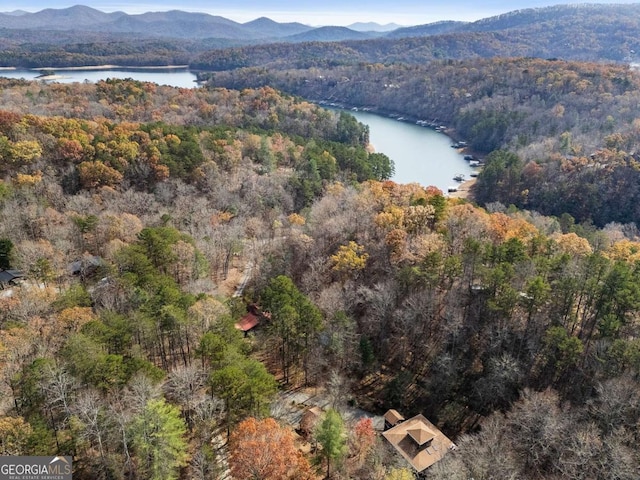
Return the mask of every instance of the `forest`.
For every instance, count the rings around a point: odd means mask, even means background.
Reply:
[[[331,478],[394,479],[414,476],[364,420],[352,425],[342,419],[344,410],[355,405],[377,415],[392,407],[410,415],[422,412],[460,447],[428,471],[427,478],[637,478],[640,375],[638,235],[634,225],[610,222],[603,228],[575,221],[570,215],[550,216],[494,201],[482,206],[446,196],[436,188],[392,183],[393,163],[386,156],[367,151],[368,130],[345,113],[336,114],[268,87],[236,90],[221,88],[181,89],[128,80],[109,80],[91,84],[57,84],[4,80],[0,84],[3,109],[0,116],[0,258],[2,268],[23,272],[22,284],[0,289],[0,372],[3,403],[0,419],[0,446],[3,454],[72,454],[76,478],[217,478],[228,467],[235,478]],[[279,416],[278,399],[286,391],[312,387],[325,389],[333,405],[310,435],[322,447],[311,453],[300,453],[291,427]],[[233,325],[246,314],[250,303],[268,313],[268,323],[245,339]],[[508,170],[518,163],[514,152],[494,151],[484,172]],[[604,81],[608,67],[593,67],[592,82],[632,91],[622,81]],[[253,264],[250,281],[239,297],[234,295],[242,268]],[[631,72],[619,67],[620,78],[633,78]]]
[[[130,80],[62,84],[0,79],[0,368],[0,455],[71,455],[77,479],[313,479],[412,480],[416,473],[383,441],[369,417],[350,417],[356,409],[378,416],[393,408],[408,416],[423,414],[458,446],[417,478],[433,479],[634,480],[640,476],[640,259],[639,204],[640,78],[629,65],[538,58],[519,47],[506,53],[506,34],[483,31],[481,23],[466,33],[407,39],[297,45],[295,54],[283,44],[206,52],[200,58],[209,83],[201,88],[183,89]],[[437,123],[486,162],[468,199],[452,198],[434,187],[393,183],[394,161],[369,147],[369,130],[350,115],[320,108],[324,102]],[[89,62],[98,49],[123,62],[190,61],[202,52],[185,41],[141,40],[144,45],[96,41],[68,48],[63,34],[57,47],[26,45],[0,52],[3,63],[17,55],[37,66],[54,57],[62,63]],[[314,392],[328,407],[313,426],[290,421],[306,406],[290,398],[300,392]],[[453,58],[437,42],[456,42],[461,50],[492,45],[484,59],[474,52]],[[259,318],[258,327],[244,335],[238,327],[245,318]],[[575,41],[595,46],[604,30],[591,37],[574,33]],[[620,32],[621,54],[633,47],[626,29]],[[497,20],[513,27],[521,12]],[[523,33],[513,36],[515,44],[531,40]],[[540,22],[561,22],[538,12]]]
[[[416,120],[423,119],[447,126],[450,136],[467,141],[472,151],[482,156],[501,149],[511,155],[490,155],[477,184],[476,200],[482,204],[498,202],[558,217],[568,214],[578,223],[591,223],[601,228],[612,222],[627,224],[639,222],[636,156],[640,139],[636,114],[640,99],[640,78],[635,69],[628,66],[522,58],[495,58],[463,61],[443,60],[420,66],[369,64],[279,71],[261,67],[210,73],[210,85],[231,88],[255,87],[268,85],[317,102],[336,102],[346,107],[363,108],[386,115],[393,114]]]

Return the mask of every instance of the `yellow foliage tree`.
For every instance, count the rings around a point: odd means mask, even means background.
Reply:
[[[287,218],[290,224],[300,226],[305,225],[306,221],[304,217],[296,213],[291,213]]]
[[[616,261],[622,261],[632,263],[634,263],[640,260],[640,242],[636,242],[628,240],[621,240],[610,246],[604,253],[605,256],[610,259]]]
[[[333,270],[343,273],[354,273],[364,269],[369,255],[364,251],[364,247],[351,240],[347,245],[340,246],[337,253],[331,256],[331,260],[333,264]]]
[[[552,238],[556,243],[560,251],[571,255],[578,256],[587,255],[593,252],[593,249],[587,240],[572,232],[567,234],[560,234],[552,235]]]
[[[390,470],[388,474],[386,475],[384,480],[414,480],[415,476],[409,469],[405,468],[395,468]]]
[[[22,164],[29,163],[38,158],[42,155],[42,148],[37,141],[32,141],[27,140],[16,142],[10,146],[9,150],[10,160],[17,164]]]
[[[13,180],[13,184],[18,187],[32,187],[41,182],[42,180],[42,172],[37,172],[31,175],[18,173]]]
[[[76,332],[84,325],[89,322],[96,319],[95,315],[94,315],[91,307],[72,307],[62,310],[58,316],[58,319],[66,329]]]
[[[381,212],[377,214],[374,220],[377,226],[383,229],[388,230],[398,229],[402,228],[404,221],[404,210],[398,206],[392,205]]]
[[[21,417],[0,416],[0,455],[24,455],[29,438],[32,432],[31,425]]]

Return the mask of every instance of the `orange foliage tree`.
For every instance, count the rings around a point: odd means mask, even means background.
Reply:
[[[239,424],[238,428],[232,433],[230,440],[230,455],[229,462],[232,478],[239,479],[282,480],[288,479],[295,480],[310,480],[316,478],[307,460],[295,447],[293,433],[289,429],[279,426],[275,420],[271,418],[260,420],[250,417]]]
[[[376,433],[373,424],[372,419],[368,417],[362,417],[355,425],[351,439],[351,453],[360,459],[363,459],[371,450],[374,446],[376,441]]]

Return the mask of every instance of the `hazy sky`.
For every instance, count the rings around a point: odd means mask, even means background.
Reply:
[[[640,0],[612,0],[565,2],[558,0],[492,0],[488,1],[466,0],[431,1],[427,0],[397,0],[393,1],[373,0],[195,0],[144,0],[138,1],[118,0],[114,1],[102,0],[78,0],[74,1],[54,0],[1,0],[0,11],[5,12],[20,9],[33,12],[46,8],[64,8],[79,4],[86,5],[105,12],[122,11],[133,14],[154,11],[178,10],[203,12],[226,17],[239,22],[246,22],[262,16],[266,16],[280,22],[291,22],[296,21],[312,25],[346,25],[356,22],[366,22],[371,21],[383,24],[394,22],[403,25],[413,25],[424,24],[442,20],[459,20],[470,21],[518,9],[575,3],[636,3]]]

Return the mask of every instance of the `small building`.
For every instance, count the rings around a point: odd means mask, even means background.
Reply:
[[[448,452],[456,448],[455,444],[449,439],[427,419],[420,414],[399,423],[382,433],[387,440],[409,463],[418,473],[422,472],[444,457]]]
[[[259,325],[260,321],[259,317],[253,313],[249,312],[243,317],[235,324],[235,328],[242,331],[245,336],[251,331]]]
[[[300,421],[299,426],[299,432],[303,437],[307,437],[312,434],[316,427],[317,423],[324,413],[323,409],[317,406],[313,406],[305,410]]]
[[[15,270],[0,270],[0,289],[3,289],[11,284],[15,284],[25,276],[21,271]]]
[[[405,419],[398,411],[394,409],[390,409],[385,413],[384,418],[384,429],[386,430],[395,426],[399,423],[403,422]]]
[[[258,327],[261,323],[261,319],[269,319],[269,315],[261,312],[257,305],[253,304],[247,305],[247,314],[243,317],[235,324],[235,328],[242,331],[246,337],[252,330]]]

